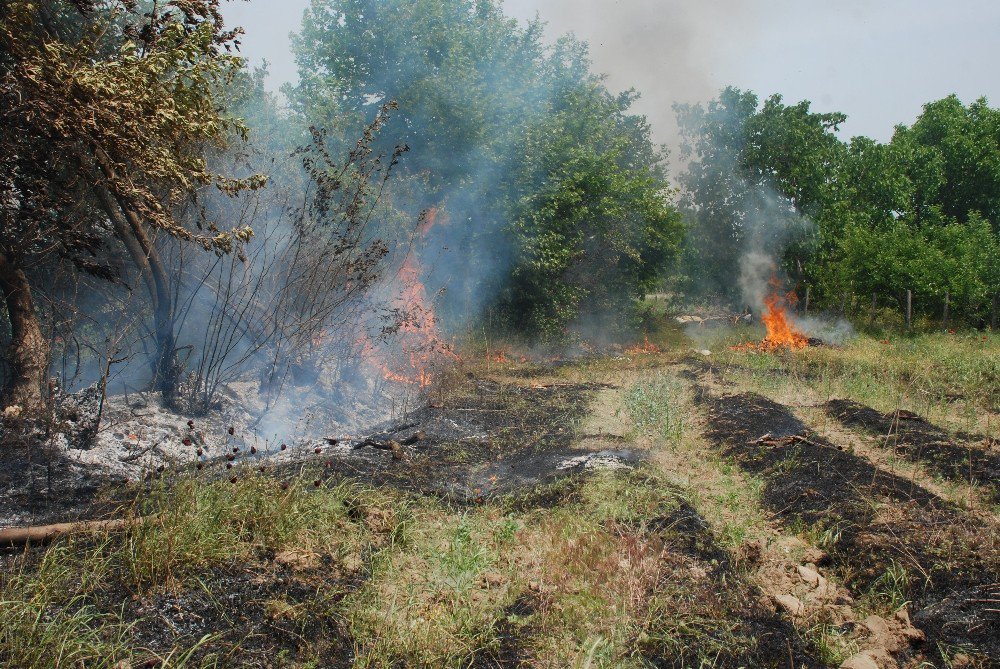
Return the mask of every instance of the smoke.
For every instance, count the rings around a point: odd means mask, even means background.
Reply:
[[[835,345],[841,345],[856,337],[856,332],[852,324],[844,318],[840,318],[825,314],[819,315],[800,315],[795,317],[794,321],[797,327],[810,336],[821,339],[825,343]]]
[[[770,290],[769,283],[776,275],[786,285],[791,282],[780,271],[780,260],[786,248],[792,243],[803,239],[813,231],[815,226],[811,220],[796,210],[793,204],[766,185],[744,183],[744,217],[741,223],[744,230],[743,248],[739,260],[738,286],[744,303],[759,313],[764,305],[764,299]],[[734,174],[732,179],[743,181],[738,175]]]
[[[740,261],[739,287],[745,303],[758,313],[762,310],[769,290],[769,282],[776,272],[777,268],[774,256],[760,251],[748,251],[741,256]]]
[[[589,43],[596,70],[606,75],[609,88],[617,90],[635,89],[641,93],[634,110],[650,119],[656,141],[666,144],[674,154],[679,144],[678,125],[672,110],[674,104],[705,101],[730,81],[724,73],[734,54],[752,47],[764,15],[772,13],[771,3],[724,0],[713,2],[691,2],[683,0],[629,0],[611,3],[601,0],[506,0],[504,6],[509,13],[525,20],[538,14],[548,23],[548,36],[570,32]]]

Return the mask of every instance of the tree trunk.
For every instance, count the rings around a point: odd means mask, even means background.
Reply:
[[[11,341],[7,354],[11,367],[11,378],[3,390],[3,397],[0,403],[4,408],[16,405],[29,412],[37,410],[43,403],[49,357],[49,345],[42,332],[34,307],[30,287],[23,271],[13,265],[5,254],[0,253],[0,292],[3,298],[11,328]]]
[[[173,330],[173,303],[169,285],[169,277],[156,249],[133,212],[119,202],[104,187],[97,187],[97,193],[103,208],[110,218],[119,239],[123,242],[133,261],[139,269],[151,298],[154,324],[155,354],[151,365],[153,389],[162,392],[168,402],[172,401],[177,390],[176,341]]]

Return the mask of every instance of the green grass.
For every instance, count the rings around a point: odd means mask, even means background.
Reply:
[[[677,379],[662,373],[650,377],[630,387],[624,397],[624,404],[635,429],[642,433],[659,438],[669,443],[675,443],[680,439],[684,429],[680,398],[683,388]]]
[[[111,568],[106,539],[93,547],[65,542],[49,550],[38,564],[21,564],[11,573],[0,577],[0,666],[21,667],[28,669],[62,666],[80,666],[111,667],[129,655],[126,640],[128,626],[117,613],[97,611],[92,602],[92,593]]]
[[[724,346],[716,350],[719,362],[740,367],[738,374],[756,384],[761,384],[769,372],[784,370],[797,382],[803,382],[827,396],[848,396],[884,410],[892,410],[903,400],[914,410],[931,412],[945,403],[955,403],[968,412],[1000,410],[1000,336],[970,332],[961,334],[935,333],[877,339],[867,335],[859,335],[836,348],[826,347],[812,348],[784,355],[773,355],[729,350]]]
[[[256,564],[283,550],[307,555],[318,552],[327,557],[332,573],[356,571],[359,555],[400,541],[409,520],[409,503],[391,495],[348,484],[314,490],[308,481],[295,481],[285,489],[273,478],[249,475],[235,483],[184,479],[141,496],[135,507],[147,520],[115,535],[62,540],[40,554],[26,553],[9,573],[0,575],[0,665],[30,669],[61,666],[117,667],[119,662],[138,663],[155,659],[164,667],[214,666],[219,658],[208,652],[192,665],[194,652],[211,641],[207,637],[159,655],[137,648],[129,635],[137,620],[127,621],[124,610],[113,601],[193,586],[213,567],[236,564]]]

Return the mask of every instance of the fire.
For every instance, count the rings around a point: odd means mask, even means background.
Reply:
[[[761,352],[769,352],[784,348],[795,350],[807,347],[809,343],[808,337],[798,331],[789,319],[789,312],[797,302],[797,298],[794,292],[784,293],[781,282],[775,274],[769,281],[769,293],[765,300],[766,312],[761,318],[767,329],[767,334],[764,340],[758,343],[752,343],[731,347],[736,350],[747,350]]]
[[[371,366],[379,370],[386,380],[402,384],[417,386],[422,389],[430,386],[433,381],[433,367],[443,361],[460,359],[440,334],[432,302],[421,278],[423,273],[419,260],[412,249],[401,263],[396,279],[399,289],[392,305],[400,320],[394,338],[400,348],[397,354],[391,354],[378,350],[369,337],[365,336],[359,340],[362,358]],[[437,222],[437,210],[432,208],[423,215],[417,229],[418,236],[423,238]]]
[[[490,362],[501,363],[501,364],[509,362],[509,358],[506,350],[500,348],[499,350],[492,352],[487,355],[487,358]]]
[[[656,354],[662,352],[660,348],[649,340],[648,335],[644,335],[644,343],[634,345],[625,349],[625,353],[628,355]]]

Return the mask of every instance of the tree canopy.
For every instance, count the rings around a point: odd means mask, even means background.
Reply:
[[[965,106],[955,95],[928,104],[912,126],[898,126],[891,142],[883,144],[861,136],[845,142],[836,134],[844,114],[811,112],[808,101],[787,107],[777,95],[760,104],[755,94],[729,88],[708,105],[678,108],[690,164],[680,179],[683,189],[681,204],[692,225],[684,262],[688,288],[735,296],[740,255],[753,247],[769,249],[796,281],[816,287],[816,296],[831,306],[842,305],[851,295],[874,296],[883,303],[900,303],[909,289],[920,311],[939,312],[947,295],[952,312],[973,320],[985,318],[1000,283],[1000,240],[998,236],[999,112],[982,99]]]
[[[420,195],[399,206],[417,210],[431,206],[444,210],[449,224],[436,238],[455,251],[438,262],[462,282],[449,284],[443,312],[455,316],[493,309],[508,326],[527,337],[565,338],[571,323],[613,300],[626,321],[631,301],[651,286],[651,275],[661,273],[681,236],[679,218],[669,203],[660,154],[652,144],[646,119],[630,114],[633,94],[613,95],[591,71],[586,45],[566,36],[549,48],[542,43],[542,25],[536,22],[523,26],[504,15],[500,4],[489,0],[322,0],[313,4],[294,43],[302,82],[291,93],[297,107],[311,123],[327,127],[357,123],[385,99],[399,103],[398,115],[385,127],[385,137],[405,141],[412,151],[401,166]]]

